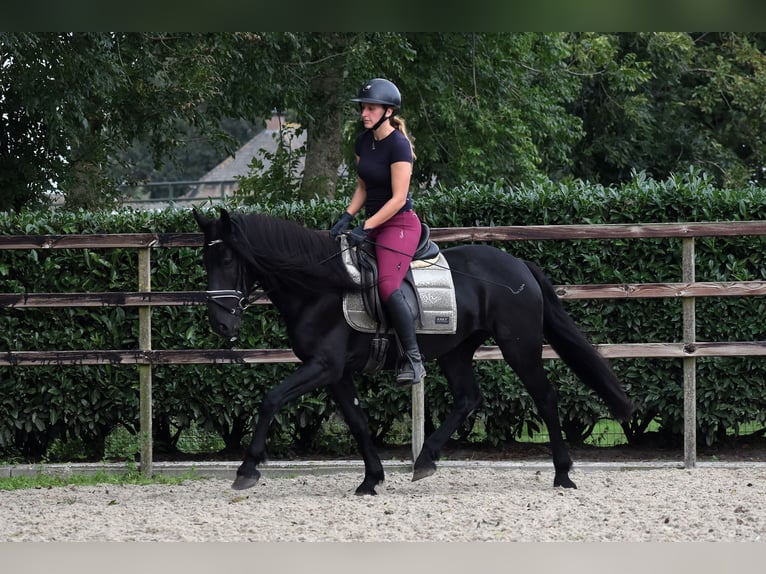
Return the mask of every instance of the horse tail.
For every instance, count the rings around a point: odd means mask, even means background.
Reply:
[[[592,388],[604,401],[612,414],[619,421],[628,421],[636,407],[625,393],[619,381],[606,360],[592,345],[562,305],[551,282],[535,264],[524,261],[541,287],[544,300],[543,334],[559,356],[585,384]]]

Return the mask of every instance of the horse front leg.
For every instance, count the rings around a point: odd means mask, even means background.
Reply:
[[[284,404],[304,394],[327,384],[329,379],[328,372],[337,372],[316,360],[311,360],[303,364],[280,384],[267,392],[260,406],[252,440],[246,451],[244,459],[237,471],[237,475],[232,485],[234,490],[242,490],[250,488],[256,485],[260,477],[260,472],[256,467],[265,460],[266,446],[266,441],[270,424],[278,411]]]
[[[364,461],[365,471],[364,479],[360,486],[356,489],[355,494],[360,495],[376,495],[375,487],[384,481],[384,471],[377,451],[371,437],[366,416],[361,407],[351,374],[344,374],[342,379],[328,388],[337,404],[352,435],[356,441],[359,451]]]

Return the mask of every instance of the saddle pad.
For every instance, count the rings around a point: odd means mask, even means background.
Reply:
[[[417,334],[455,334],[457,326],[456,300],[453,279],[447,260],[441,252],[435,259],[413,261],[410,266],[420,300],[422,312],[415,324]],[[343,300],[343,309],[346,320],[352,328],[359,331],[373,333],[377,331],[378,323],[366,312],[360,292],[347,292]]]

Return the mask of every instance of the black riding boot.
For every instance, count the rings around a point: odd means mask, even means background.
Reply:
[[[414,384],[420,382],[426,374],[417,342],[413,316],[409,305],[406,301],[404,295],[400,290],[395,290],[384,304],[395,331],[403,349],[403,360],[399,368],[399,372],[397,376],[397,383],[404,385]]]

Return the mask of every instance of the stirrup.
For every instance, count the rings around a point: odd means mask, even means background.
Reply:
[[[397,384],[401,386],[407,386],[422,382],[426,375],[426,372],[421,361],[419,370],[421,374],[419,379],[415,381],[415,370],[410,360],[405,357],[402,362],[402,364],[397,375],[396,380]]]

